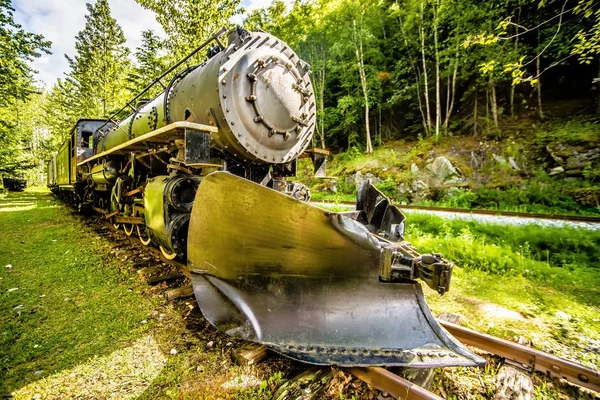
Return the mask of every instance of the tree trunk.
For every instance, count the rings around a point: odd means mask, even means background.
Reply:
[[[478,115],[478,93],[476,90],[475,95],[474,109],[473,120],[473,136],[476,137],[477,137],[478,131],[477,133]]]
[[[515,42],[515,52],[517,52],[518,54],[519,26],[521,12],[521,8],[519,6],[518,12],[516,29]],[[513,84],[511,85],[510,96],[510,113],[511,117],[514,117],[514,105],[515,89],[515,85]]]
[[[538,106],[539,116],[541,120],[544,120],[544,115],[542,106],[541,75],[541,54],[538,54],[536,61],[536,68],[537,82],[536,86],[537,94]],[[540,45],[540,30],[538,27],[538,48]]]
[[[417,96],[419,106],[419,110],[422,116],[422,121],[424,129],[427,136],[428,129],[426,116],[424,111],[421,96],[420,79],[420,74],[417,73],[416,76]]]
[[[536,86],[538,105],[539,116],[541,120],[544,120],[544,115],[542,105],[542,98],[540,68],[540,57],[539,55],[536,61],[536,70],[538,78],[536,85]]]
[[[490,87],[489,82],[486,88],[486,99],[485,120],[485,128],[486,134],[489,134],[489,126],[490,126],[489,122],[490,120],[489,116],[490,110],[489,111],[490,105]]]
[[[382,117],[381,104],[381,100],[380,103],[378,106],[378,127],[379,139],[378,143],[380,147],[382,144]]]
[[[431,121],[431,114],[429,100],[429,96],[428,77],[426,64],[425,53],[424,28],[424,15],[424,6],[421,2],[421,23],[419,28],[419,32],[421,41],[421,48],[422,60],[424,83],[424,93],[426,109],[426,136],[429,136],[431,133],[432,122]]]
[[[320,97],[319,103],[320,113],[320,134],[321,146],[324,150],[326,147],[325,141],[324,122],[324,98],[325,76],[326,73],[324,64],[321,69],[319,89]]]
[[[511,117],[514,117],[514,104],[515,86],[513,85],[511,85],[510,96],[510,113]]]
[[[453,109],[455,100],[456,88],[456,81],[458,69],[459,51],[459,45],[457,39],[454,68],[452,77],[451,98],[449,106],[446,111],[446,115],[444,123],[445,128],[448,129],[449,122]]]
[[[597,58],[598,68],[598,80],[600,83],[600,54]],[[597,102],[597,111],[600,115],[600,93],[598,93]]]
[[[492,84],[491,87],[491,107],[494,124],[495,128],[499,129],[498,115],[497,104],[496,89],[494,84]]]
[[[436,109],[435,132],[435,139],[437,143],[439,139],[440,124],[441,122],[441,109],[440,86],[440,77],[439,56],[438,45],[437,6],[437,1],[434,5],[434,39],[435,57],[436,79]]]
[[[356,49],[357,62],[362,89],[364,97],[365,105],[365,115],[366,137],[366,153],[369,154],[373,152],[373,148],[371,138],[369,120],[369,109],[368,88],[367,84],[365,68],[364,63],[364,58],[362,38],[362,34],[358,33],[358,30],[356,24],[356,20],[354,20],[355,45]]]

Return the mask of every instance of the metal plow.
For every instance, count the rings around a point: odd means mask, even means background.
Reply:
[[[198,188],[191,217],[188,239],[188,265],[191,271],[195,296],[204,315],[215,326],[233,336],[261,343],[290,358],[314,364],[348,366],[404,366],[419,367],[472,366],[482,364],[483,360],[470,352],[438,325],[426,305],[418,278],[442,294],[449,288],[452,266],[439,255],[420,255],[403,239],[404,215],[368,182],[359,191],[357,211],[348,213],[332,213],[225,172],[216,172],[205,177]]]

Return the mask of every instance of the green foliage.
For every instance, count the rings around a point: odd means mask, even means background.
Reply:
[[[599,268],[595,260],[600,259],[600,232],[569,228],[543,228],[537,225],[518,226],[487,224],[461,220],[446,220],[428,215],[410,214],[407,236],[421,238],[428,236],[439,239],[439,247],[443,248],[442,252],[461,266],[479,269],[494,273],[523,275],[543,279],[569,280],[586,278]],[[430,246],[429,251],[434,251]]]
[[[76,37],[76,54],[73,58],[66,56],[71,70],[68,76],[75,88],[77,96],[72,100],[81,117],[92,118],[107,118],[121,107],[129,95],[125,85],[125,79],[130,67],[129,55],[130,51],[125,45],[125,37],[122,29],[111,15],[108,0],[96,0],[95,4],[87,4],[86,24],[84,28]]]
[[[285,381],[282,372],[275,372],[275,373],[268,378],[268,379],[261,382],[258,388],[254,389],[246,389],[241,391],[236,394],[236,399],[245,400],[263,400],[272,399],[279,386]]]
[[[172,56],[175,60],[181,59],[202,43],[211,35],[223,26],[230,25],[229,20],[235,15],[239,13],[240,0],[136,0],[141,6],[154,12],[158,21],[168,36],[167,46]]]
[[[0,176],[8,174],[22,176],[26,170],[36,166],[35,154],[39,149],[41,121],[38,115],[33,112],[32,107],[40,98],[38,90],[34,85],[33,75],[35,71],[28,64],[43,53],[49,53],[50,42],[45,40],[42,35],[27,32],[19,25],[14,22],[13,11],[10,0],[0,0],[0,52],[1,56],[0,65]]]
[[[18,101],[25,101],[36,90],[33,86],[33,76],[35,72],[28,63],[39,57],[43,53],[50,53],[49,49],[51,42],[44,40],[44,36],[23,30],[21,26],[14,22],[13,14],[14,10],[11,6],[11,0],[0,0],[0,52],[2,59],[0,63],[0,108]]]
[[[379,183],[374,186],[387,196],[391,198],[395,198],[397,195],[397,183],[391,176],[387,176],[386,179]]]
[[[576,120],[571,120],[561,124],[556,125],[548,130],[541,130],[536,133],[536,142],[544,146],[550,143],[573,144],[573,145],[586,144],[600,144],[600,126],[595,123]]]
[[[136,64],[133,68],[128,77],[128,88],[131,93],[137,94],[140,92],[164,72],[168,69],[168,64],[166,56],[162,54],[165,49],[165,43],[156,35],[150,30],[142,31],[142,43],[135,53]],[[158,94],[161,90],[160,85],[156,85],[142,97],[148,98],[152,98]]]

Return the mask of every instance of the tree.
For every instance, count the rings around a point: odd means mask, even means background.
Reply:
[[[42,35],[27,32],[14,22],[13,15],[14,10],[11,6],[9,0],[0,0],[0,158],[0,175],[7,173],[19,175],[36,165],[31,149],[33,148],[32,142],[34,138],[33,118],[39,118],[39,113],[34,112],[33,108],[39,104],[39,91],[34,85],[33,75],[35,71],[27,64],[44,53],[49,53],[50,42],[45,40]]]
[[[130,91],[136,94],[140,92],[166,70],[168,66],[167,58],[161,53],[164,49],[164,42],[150,30],[142,31],[142,44],[137,49],[135,53],[136,63],[129,75],[128,80],[128,86]],[[157,85],[158,87],[152,88],[150,93],[145,94],[146,97],[151,97],[157,94],[162,89]]]
[[[44,40],[42,35],[27,32],[18,24],[14,22],[13,14],[14,10],[10,4],[10,0],[0,0],[0,52],[2,60],[0,64],[0,107],[9,104],[15,100],[26,100],[35,89],[32,85],[34,71],[28,64],[43,53],[50,54],[49,50],[51,42]]]
[[[183,58],[220,28],[229,24],[229,20],[235,15],[240,13],[240,0],[135,0],[139,4],[155,13],[159,22],[168,36],[167,45],[174,57],[178,59]]]
[[[73,58],[66,56],[71,70],[67,77],[77,89],[77,108],[80,115],[89,118],[105,118],[118,109],[125,101],[129,94],[126,89],[125,80],[130,64],[128,57],[130,51],[125,45],[125,38],[122,29],[111,15],[108,0],[96,0],[95,4],[87,4],[86,26],[76,37],[76,54]]]

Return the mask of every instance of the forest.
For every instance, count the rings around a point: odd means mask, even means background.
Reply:
[[[390,140],[432,139],[436,145],[456,135],[495,139],[516,130],[523,135],[547,122],[573,120],[595,123],[600,107],[600,4],[591,0],[505,0],[501,1],[415,0],[400,1],[382,0],[297,0],[292,3],[276,0],[267,8],[254,10],[242,19],[245,28],[266,30],[288,42],[311,67],[318,107],[318,125],[313,144],[339,152],[350,150],[368,154]],[[87,5],[86,26],[76,35],[76,54],[65,54],[70,67],[65,76],[46,89],[37,83],[30,62],[53,48],[41,34],[26,31],[14,21],[10,0],[0,0],[0,30],[3,61],[0,67],[0,174],[25,175],[38,182],[44,161],[56,150],[78,118],[120,118],[113,114],[164,70],[191,51],[221,26],[233,27],[232,20],[244,10],[241,0],[136,0],[141,6],[154,12],[165,33],[165,39],[151,31],[142,31],[142,46],[132,50],[126,46],[122,26],[112,17],[108,0],[98,0]]]

